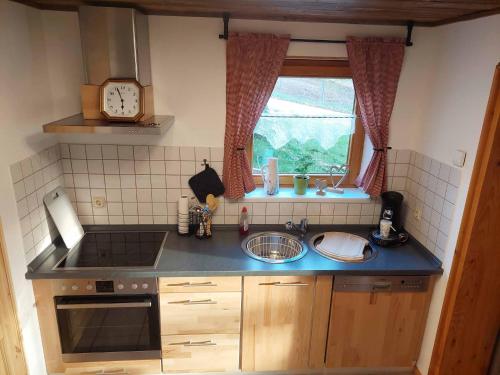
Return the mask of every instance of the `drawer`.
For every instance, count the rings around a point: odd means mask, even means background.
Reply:
[[[159,288],[160,292],[220,292],[218,291],[229,292],[241,291],[242,285],[242,277],[168,277],[159,279]]]
[[[162,346],[163,368],[163,372],[205,372],[209,371],[218,372],[238,371],[239,367],[239,354],[240,336],[237,334],[216,334],[214,335],[182,335],[162,336]]]
[[[65,373],[67,375],[87,375],[106,374],[113,375],[135,375],[152,374],[156,375],[161,373],[161,359],[155,360],[147,360],[125,361],[96,362],[74,363],[65,363],[66,368]]]
[[[161,330],[162,335],[180,334],[231,333],[240,333],[241,307],[241,292],[216,292],[214,293],[160,293],[160,300]]]

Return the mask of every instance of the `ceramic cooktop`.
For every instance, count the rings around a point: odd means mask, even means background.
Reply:
[[[53,269],[57,270],[85,269],[100,268],[154,268],[159,258],[167,233],[166,231],[116,231],[112,232],[90,232],[86,233],[79,243],[72,248],[68,253]]]

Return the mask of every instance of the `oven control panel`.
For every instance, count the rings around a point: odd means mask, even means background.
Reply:
[[[52,284],[53,294],[57,296],[72,295],[91,295],[130,294],[157,294],[157,278],[123,278],[121,279],[75,279],[53,280]]]

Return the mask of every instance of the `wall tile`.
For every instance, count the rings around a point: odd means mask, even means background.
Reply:
[[[161,189],[166,189],[166,177],[163,173],[163,175],[156,175],[152,174],[150,177],[151,181],[151,186],[152,188]],[[166,190],[165,193],[166,195]]]
[[[79,144],[72,144],[68,147],[70,148],[70,153],[71,159],[86,159],[86,156],[85,145]]]
[[[132,225],[137,224],[139,224],[139,219],[137,215],[124,215],[124,224]]]
[[[133,160],[134,158],[134,153],[133,146],[125,146],[121,145],[123,146],[118,146],[118,159],[125,160]]]
[[[123,202],[137,202],[137,190],[135,189],[128,189],[124,188],[126,189],[121,189],[121,194]]]
[[[96,175],[93,174],[89,175],[89,184],[91,188],[105,188],[105,186],[104,175]]]
[[[279,206],[279,215],[282,216],[286,216],[291,217],[293,214],[293,203],[280,203]]]
[[[119,165],[118,160],[114,159],[109,159],[111,160],[103,160],[103,169],[104,173],[108,175],[111,174],[111,175],[115,174],[119,174]]]
[[[87,160],[82,160],[72,159],[71,164],[73,173],[88,173],[87,162]]]
[[[154,161],[150,161],[150,173],[154,175],[164,175],[166,174],[165,167],[165,161],[161,160],[162,161],[156,160],[152,160]]]
[[[134,159],[136,160],[140,160],[144,161],[149,160],[149,147],[147,146],[135,146],[133,147]]]
[[[196,147],[195,150],[195,160],[198,161],[202,161],[205,159],[209,162],[211,161],[210,156],[210,148],[208,147]]]
[[[170,146],[166,146],[168,147],[165,147],[165,160],[176,161],[180,160],[180,154],[179,147]]]
[[[195,159],[195,148],[193,147],[181,147],[179,148],[180,154],[180,160],[185,161],[194,161]]]
[[[105,185],[107,189],[118,188],[120,188],[120,176],[118,175],[110,175],[106,174],[105,177]]]
[[[103,174],[104,171],[103,166],[103,161],[101,160],[89,160],[87,161],[88,173],[93,174]]]
[[[120,174],[126,174],[131,175],[135,174],[135,166],[134,161],[130,160],[119,160],[119,168]]]
[[[118,147],[115,145],[102,145],[102,155],[103,159],[118,159]]]
[[[127,174],[129,175],[120,175],[120,184],[121,188],[136,188],[136,176],[132,174]]]
[[[165,160],[165,148],[162,146],[149,146],[149,154],[150,160],[161,161]]]
[[[86,145],[86,158],[89,159],[102,159],[102,152],[101,145]]]
[[[224,152],[223,148],[219,147],[211,147],[210,150],[210,160],[213,162],[222,162],[223,160]]]
[[[165,162],[166,167],[166,174],[168,175],[172,175],[179,176],[181,171],[181,165],[180,161],[172,161],[169,160]]]

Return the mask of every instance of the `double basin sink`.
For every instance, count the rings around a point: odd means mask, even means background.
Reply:
[[[318,250],[316,245],[320,243],[323,238],[325,233],[320,233],[313,236],[310,240],[308,246],[297,237],[287,233],[279,232],[261,232],[250,235],[243,240],[242,245],[243,251],[250,257],[257,260],[269,263],[285,263],[298,260],[305,256],[309,246],[319,254],[329,259],[344,262],[364,262],[374,258],[377,253],[376,248],[369,246],[365,248],[363,260],[351,261],[341,260],[328,255]]]

